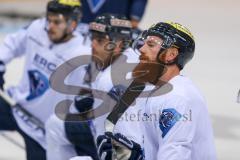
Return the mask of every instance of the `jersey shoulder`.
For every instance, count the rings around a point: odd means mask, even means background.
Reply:
[[[24,29],[26,32],[27,38],[33,42],[36,43],[41,46],[48,46],[50,42],[50,41],[47,34],[46,30],[45,26],[46,28],[46,19],[44,18],[39,18],[41,19],[37,19],[31,22],[28,26],[24,27]]]
[[[44,18],[41,18],[34,20],[28,25],[24,27],[25,31],[26,29],[27,31],[30,35],[38,35],[42,33],[44,31],[45,33],[46,19]]]
[[[167,84],[170,88],[169,92],[162,94],[162,89],[165,89],[163,88],[159,88],[159,89],[155,91],[154,97],[149,97],[149,101],[150,107],[157,108],[162,110],[168,108],[173,108],[179,111],[179,112],[183,112],[187,109],[196,107],[200,105],[205,107],[205,101],[203,97],[200,92],[188,77],[183,76],[179,75],[170,80]]]
[[[78,64],[86,64],[90,63],[91,59],[91,47],[90,47],[86,45],[82,45],[81,42],[82,39],[79,34],[78,36],[74,36],[70,41],[66,43],[61,46],[62,48],[62,52],[64,53],[59,52],[60,56],[67,61],[68,60],[72,59],[73,58],[77,58],[72,62],[79,61]]]

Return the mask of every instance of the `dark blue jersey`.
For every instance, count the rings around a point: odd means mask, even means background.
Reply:
[[[83,12],[82,22],[87,23],[88,23],[92,21],[97,17],[95,16],[105,13],[109,13],[120,14],[124,15],[128,18],[130,19],[133,18],[140,21],[144,13],[147,2],[147,0],[82,0],[82,4]]]

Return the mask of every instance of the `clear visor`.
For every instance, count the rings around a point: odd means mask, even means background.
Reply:
[[[163,40],[162,40],[155,36],[150,36],[148,35],[146,30],[142,32],[134,41],[132,45],[133,50],[134,48],[135,53],[140,54],[140,48],[142,48],[145,44],[149,46],[150,47],[155,47],[156,45],[160,45],[162,49],[163,47],[164,49],[163,44]]]

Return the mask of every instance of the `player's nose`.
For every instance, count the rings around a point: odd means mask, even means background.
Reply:
[[[47,28],[48,27],[50,29],[52,29],[54,25],[52,22],[48,22]]]
[[[142,47],[141,46],[139,50],[141,55],[147,53],[147,48],[145,43]]]

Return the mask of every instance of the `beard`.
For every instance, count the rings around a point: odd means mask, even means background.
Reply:
[[[134,69],[132,75],[134,80],[140,83],[147,83],[147,82],[152,84],[156,84],[159,80],[160,77],[165,73],[167,68],[162,64],[154,61],[154,62],[149,60],[143,56],[140,56],[140,62]]]

